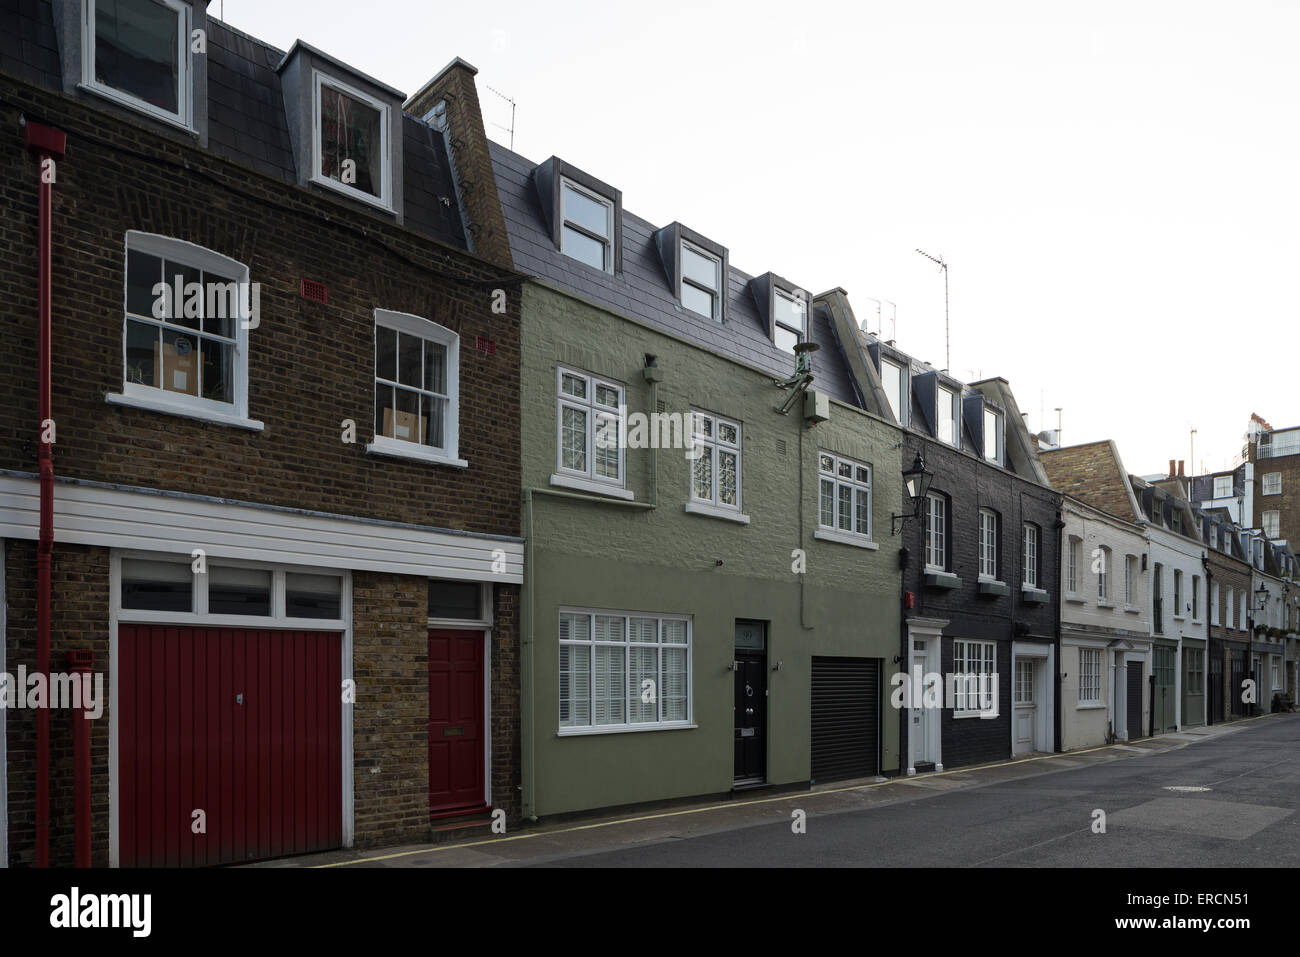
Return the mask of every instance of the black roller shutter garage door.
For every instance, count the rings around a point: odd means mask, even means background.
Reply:
[[[811,728],[811,778],[816,782],[846,778],[875,776],[879,769],[880,685],[881,659],[835,657],[813,657],[812,662]]]

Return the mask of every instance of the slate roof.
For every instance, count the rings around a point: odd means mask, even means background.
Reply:
[[[279,74],[274,70],[286,53],[209,16],[207,20],[207,73],[208,151],[290,184],[298,182]],[[402,113],[404,181],[403,213],[406,226],[440,241],[466,249],[466,244],[444,139],[419,119]],[[62,74],[51,0],[5,0],[0,5],[0,72],[46,89],[62,90]],[[103,103],[91,94],[80,94],[86,102]]]
[[[782,378],[794,372],[794,358],[768,339],[766,317],[761,314],[748,284],[753,277],[734,268],[729,268],[729,319],[723,324],[680,306],[653,237],[658,227],[624,210],[622,216],[623,270],[620,275],[607,274],[561,253],[551,239],[532,174],[537,164],[497,143],[489,143],[515,269],[582,295],[608,308]],[[843,402],[862,407],[826,308],[810,308],[810,340],[822,348],[811,357],[815,380],[813,388]]]

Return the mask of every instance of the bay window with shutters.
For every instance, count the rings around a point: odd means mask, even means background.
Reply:
[[[819,455],[819,525],[817,537],[841,540],[839,536],[849,536],[854,544],[871,541],[871,466],[822,451]]]
[[[468,464],[458,457],[458,375],[459,335],[429,320],[404,313],[375,310],[375,396],[374,437],[367,452],[418,459],[463,468]]]
[[[969,715],[992,711],[998,705],[996,647],[995,642],[954,639],[953,646],[954,698],[953,705],[955,716]]]
[[[625,487],[625,392],[622,384],[571,368],[559,367],[557,373],[557,469],[550,483],[630,499],[634,496]]]
[[[108,403],[136,406],[260,431],[262,423],[248,420],[248,332],[252,298],[248,267],[226,256],[185,241],[132,230],[126,234],[122,392],[106,396]]]
[[[691,660],[692,618],[685,616],[564,608],[559,613],[559,732],[569,734],[648,730],[691,726]]]

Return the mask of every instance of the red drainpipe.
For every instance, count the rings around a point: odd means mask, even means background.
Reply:
[[[37,645],[36,668],[46,679],[47,706],[37,710],[37,771],[35,821],[36,832],[35,865],[42,868],[49,867],[49,781],[50,775],[49,716],[50,627],[54,473],[51,441],[46,441],[48,424],[51,420],[51,350],[52,194],[56,176],[56,162],[62,160],[67,145],[64,132],[25,119],[24,124],[24,146],[38,157],[39,207],[39,348],[38,425],[40,508],[40,526],[37,553]]]

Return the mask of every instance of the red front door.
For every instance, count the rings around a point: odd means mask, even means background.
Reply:
[[[479,631],[431,630],[428,635],[429,682],[429,797],[431,814],[483,807],[485,803],[484,710],[484,633]]]

